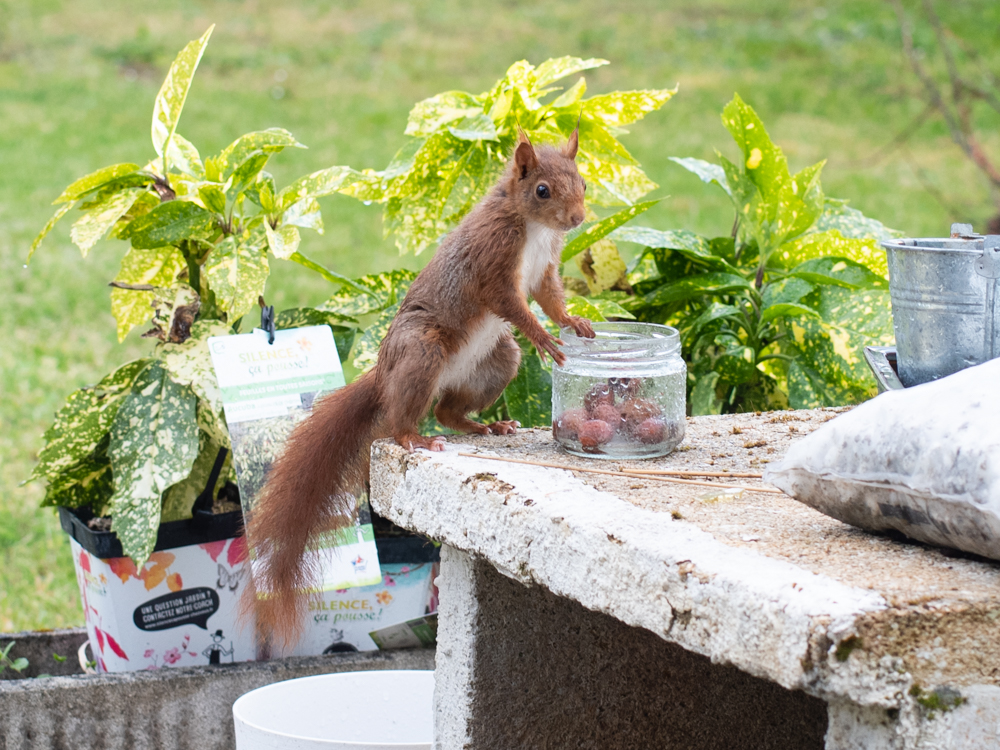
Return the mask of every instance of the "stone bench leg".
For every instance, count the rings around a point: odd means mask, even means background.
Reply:
[[[593,748],[597,750],[679,748],[686,750],[793,748],[797,750],[985,750],[1000,747],[1000,688],[991,685],[962,688],[966,703],[948,712],[929,712],[908,698],[895,710],[837,701],[829,702],[754,677],[673,645],[653,634],[554,595],[540,587],[526,587],[456,549],[443,546],[440,583],[440,617],[436,666],[435,731],[437,750],[501,750],[541,748]]]
[[[649,631],[629,626],[537,587],[527,587],[498,573],[493,567],[445,545],[442,554],[435,704],[436,747],[442,750],[511,750],[515,748],[593,748],[597,750],[676,748],[688,750],[786,748],[822,750],[827,727],[827,706],[823,701],[751,676],[670,644]]]

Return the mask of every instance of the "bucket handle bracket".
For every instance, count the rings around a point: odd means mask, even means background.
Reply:
[[[1000,235],[987,235],[984,240],[984,246],[983,255],[975,261],[974,267],[977,274],[989,279],[995,279],[1000,278]]]

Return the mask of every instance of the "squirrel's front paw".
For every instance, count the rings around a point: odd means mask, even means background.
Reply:
[[[562,365],[565,361],[565,356],[559,348],[564,342],[556,338],[545,332],[545,338],[540,341],[534,341],[532,342],[536,348],[542,361],[544,362],[546,353],[551,356],[556,365]]]
[[[569,323],[571,328],[573,329],[577,336],[588,338],[595,338],[595,333],[590,320],[577,316],[570,316]]]

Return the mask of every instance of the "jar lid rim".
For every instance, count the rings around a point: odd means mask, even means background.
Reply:
[[[605,350],[626,351],[631,343],[647,351],[653,350],[657,353],[669,353],[680,348],[680,337],[677,329],[666,325],[642,322],[622,321],[605,321],[592,324],[597,337],[592,339],[579,336],[570,328],[563,328],[560,333],[566,349],[583,354]]]

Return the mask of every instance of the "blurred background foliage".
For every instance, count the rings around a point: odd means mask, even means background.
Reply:
[[[101,166],[149,154],[149,108],[175,52],[214,22],[218,26],[184,111],[184,134],[211,154],[243,132],[277,126],[291,130],[310,150],[287,151],[273,167],[279,182],[333,164],[381,168],[400,147],[409,111],[416,101],[445,90],[485,91],[515,60],[571,55],[609,59],[613,65],[587,72],[588,92],[681,86],[672,101],[621,138],[659,188],[650,197],[670,196],[644,215],[642,223],[657,228],[683,228],[710,236],[726,234],[733,220],[726,194],[694,179],[667,157],[694,156],[715,162],[714,149],[736,158],[718,113],[736,90],[757,110],[794,171],[828,157],[822,178],[825,191],[910,236],[940,236],[952,221],[970,221],[981,231],[998,209],[989,181],[952,141],[946,121],[928,108],[903,49],[895,4],[870,1],[704,0],[671,4],[648,0],[549,2],[288,2],[277,4],[232,0],[138,4],[116,0],[0,0],[0,472],[0,631],[71,626],[82,622],[67,544],[51,509],[38,509],[41,486],[17,487],[30,472],[45,427],[67,394],[148,349],[135,330],[122,346],[116,343],[104,284],[117,273],[121,253],[96,247],[85,261],[69,240],[69,223],[57,229],[28,269],[22,267],[31,239],[52,213],[50,203],[68,182]],[[399,257],[391,239],[382,239],[381,211],[341,195],[323,199],[327,233],[306,236],[301,250],[335,271],[353,277],[397,267],[418,269],[432,254]],[[993,0],[968,0],[934,5],[946,27],[979,57],[973,63],[1000,73],[1000,5]],[[332,293],[328,283],[289,264],[275,264],[267,301],[280,309],[318,304]],[[946,76],[940,38],[922,18],[920,6],[909,2],[916,53],[929,72]],[[973,102],[970,117],[983,150],[1000,155],[1000,114]]]

